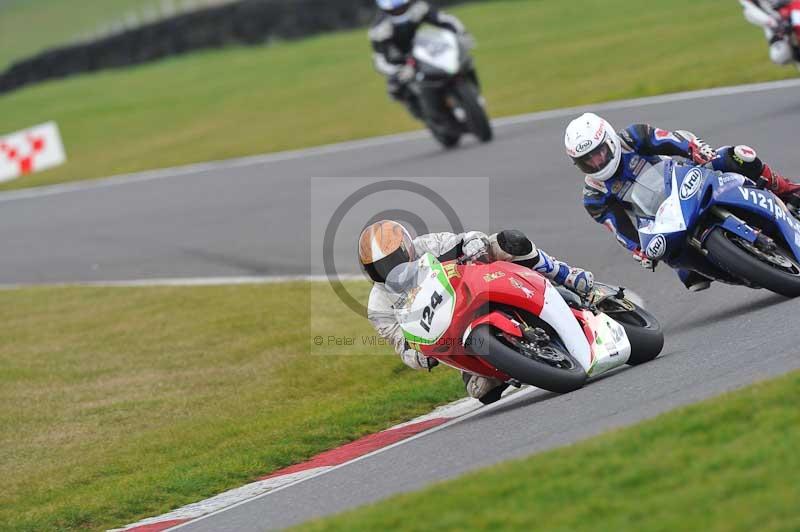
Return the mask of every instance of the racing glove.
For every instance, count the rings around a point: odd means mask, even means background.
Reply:
[[[633,259],[640,263],[640,266],[645,269],[652,271],[655,271],[655,269],[658,264],[648,257],[646,255],[641,249],[638,249],[633,252]]]
[[[416,370],[426,369],[431,370],[439,364],[438,360],[424,356],[423,354],[407,346],[401,355],[403,362],[409,367]]]
[[[588,295],[592,291],[594,284],[594,277],[592,272],[577,268],[572,268],[564,282],[564,286],[582,295]]]
[[[488,244],[487,239],[482,236],[475,236],[463,242],[462,249],[464,259],[473,260],[488,254]]]
[[[689,150],[690,156],[693,162],[698,165],[703,166],[711,162],[717,155],[715,150],[711,146],[701,139],[695,138],[689,141]]]

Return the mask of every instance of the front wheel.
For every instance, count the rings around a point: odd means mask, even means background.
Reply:
[[[474,83],[462,80],[456,83],[453,88],[454,93],[465,114],[465,120],[468,130],[476,136],[480,141],[485,143],[491,141],[493,137],[493,133],[491,125],[483,105],[481,104],[480,93],[477,87]]]
[[[523,383],[556,393],[566,393],[582,388],[588,377],[580,363],[560,345],[554,342],[542,347],[530,345],[523,339],[508,335],[488,325],[481,325],[474,330],[470,336],[471,349],[477,355],[483,358],[498,370]]]
[[[800,266],[791,254],[776,246],[775,249],[766,250],[718,227],[713,230],[706,239],[705,246],[712,261],[725,270],[737,277],[786,297],[800,297]]]
[[[429,129],[434,137],[444,149],[452,149],[459,145],[461,137],[461,133],[454,132],[429,125]]]

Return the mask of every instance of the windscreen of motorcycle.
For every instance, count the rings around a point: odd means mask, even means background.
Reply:
[[[638,214],[647,217],[655,217],[661,204],[666,200],[665,177],[665,162],[663,161],[648,169],[638,176],[630,192],[630,201],[634,206]]]
[[[452,32],[445,30],[427,28],[418,33],[415,38],[412,54],[417,61],[434,67],[449,74],[457,74],[460,68],[460,62],[458,41],[456,35]]]
[[[419,260],[397,266],[389,273],[385,284],[388,289],[398,296],[394,305],[395,315],[407,341],[412,344],[433,345],[441,338],[450,326],[455,309],[456,299],[454,290],[440,262],[431,253],[426,253]]]

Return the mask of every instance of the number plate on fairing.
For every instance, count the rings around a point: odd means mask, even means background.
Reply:
[[[419,260],[418,283],[404,294],[403,304],[395,308],[395,314],[406,339],[410,343],[425,345],[435,344],[449,328],[452,321],[456,300],[453,288],[441,264],[431,254],[427,254]]]

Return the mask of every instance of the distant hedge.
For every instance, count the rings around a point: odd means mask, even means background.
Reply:
[[[8,92],[33,83],[111,68],[125,67],[195,50],[237,44],[256,45],[275,39],[296,39],[334,30],[349,29],[365,25],[374,17],[376,10],[374,0],[241,0],[234,3],[202,9],[177,15],[90,42],[55,48],[12,64],[0,77],[0,93]],[[460,3],[466,0],[442,0],[434,3],[440,5]]]

